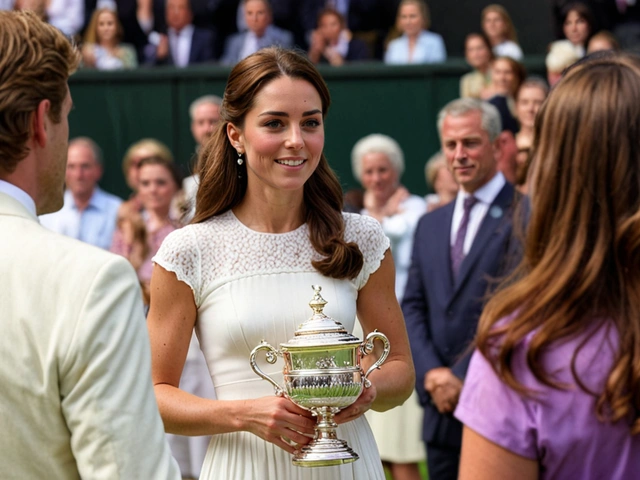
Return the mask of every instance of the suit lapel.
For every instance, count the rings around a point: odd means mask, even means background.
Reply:
[[[482,254],[488,241],[498,230],[501,224],[504,224],[505,216],[510,215],[510,210],[514,192],[513,186],[507,182],[489,208],[482,222],[471,246],[470,250],[463,260],[455,284],[454,290],[457,291],[471,271],[473,266],[477,260]]]

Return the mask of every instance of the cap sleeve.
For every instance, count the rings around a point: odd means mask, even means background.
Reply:
[[[379,268],[386,252],[390,247],[390,242],[378,221],[372,217],[356,214],[344,213],[345,225],[345,240],[348,242],[355,242],[359,247],[363,255],[364,264],[362,269],[358,276],[353,280],[358,290],[364,287],[368,280],[369,276]]]
[[[201,256],[194,230],[188,226],[171,232],[164,240],[157,253],[152,259],[152,261],[166,270],[175,273],[178,280],[187,284],[191,289],[193,293],[196,306],[200,307],[201,297]]]
[[[454,414],[457,419],[470,429],[489,440],[518,455],[532,459],[537,459],[537,405],[529,399],[523,397],[504,383],[498,376],[488,361],[477,349],[473,354],[462,391],[459,403]]]

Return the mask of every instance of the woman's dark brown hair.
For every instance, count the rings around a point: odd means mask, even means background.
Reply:
[[[270,82],[284,76],[307,81],[314,86],[322,101],[323,117],[327,114],[330,103],[330,95],[326,84],[313,64],[304,56],[294,51],[275,47],[263,49],[239,62],[230,73],[220,110],[221,122],[201,152],[199,162],[200,185],[196,198],[196,212],[192,223],[199,223],[230,210],[242,201],[247,188],[246,165],[237,167],[237,153],[227,137],[227,125],[231,123],[242,129],[247,113],[253,108],[257,94]],[[310,240],[314,248],[323,258],[311,263],[323,275],[334,278],[355,278],[363,266],[363,255],[355,243],[347,243],[344,239],[344,221],[342,216],[343,196],[340,184],[323,153],[316,169],[304,186],[305,221],[308,225]]]
[[[630,420],[632,435],[640,432],[640,120],[640,60],[626,55],[607,55],[584,61],[572,68],[552,91],[539,113],[532,156],[531,215],[523,260],[516,274],[519,280],[502,290],[488,303],[481,317],[477,341],[479,350],[491,360],[496,371],[507,384],[523,393],[527,393],[514,374],[510,363],[516,347],[526,336],[532,335],[526,358],[528,366],[538,380],[551,387],[562,388],[543,366],[544,352],[552,343],[580,335],[586,335],[571,359],[571,369],[578,386],[589,392],[577,374],[576,361],[578,353],[598,324],[614,325],[619,341],[618,349],[602,391],[592,392],[597,398],[597,417],[607,421]],[[510,321],[499,321],[510,315]]]

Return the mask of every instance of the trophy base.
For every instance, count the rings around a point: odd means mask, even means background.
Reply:
[[[358,454],[351,449],[346,442],[338,439],[333,439],[321,438],[313,441],[299,450],[295,452],[292,461],[293,465],[305,467],[331,466],[351,463],[359,459]]]

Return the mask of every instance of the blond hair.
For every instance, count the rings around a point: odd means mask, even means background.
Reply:
[[[106,8],[102,8],[94,11],[91,17],[83,39],[85,44],[100,44],[97,32],[98,22],[99,16],[103,13],[108,13],[112,15],[115,21],[116,27],[116,39],[117,43],[121,43],[124,33],[121,22],[119,20],[116,12],[110,8]]]
[[[170,150],[164,143],[152,138],[146,138],[138,141],[131,145],[127,150],[123,158],[122,166],[125,177],[131,166],[131,164],[137,150],[142,149],[147,149],[150,153],[148,156],[158,157],[166,163],[173,163],[174,159]]]
[[[0,79],[0,171],[13,172],[20,161],[28,155],[27,142],[31,134],[31,117],[43,100],[49,100],[51,104],[48,113],[49,118],[56,123],[60,122],[62,106],[68,91],[67,80],[77,67],[80,59],[78,51],[61,32],[54,27],[42,21],[35,13],[28,11],[0,11]]]

